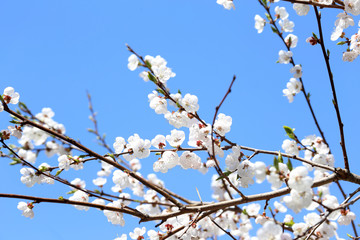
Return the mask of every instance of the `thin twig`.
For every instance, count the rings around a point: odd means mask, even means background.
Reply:
[[[343,155],[344,161],[344,165],[346,170],[350,171],[350,170],[347,153],[346,150],[344,133],[343,126],[344,126],[342,122],[336,93],[335,86],[333,76],[331,69],[329,60],[329,56],[325,49],[324,37],[323,36],[321,22],[321,17],[318,11],[316,6],[314,6],[315,15],[316,15],[317,22],[320,38],[320,43],[323,55],[326,65],[329,78],[331,86],[333,97],[333,104],[335,108],[339,127],[341,140],[340,144],[342,148]]]

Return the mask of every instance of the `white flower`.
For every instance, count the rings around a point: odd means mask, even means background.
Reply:
[[[131,238],[135,240],[139,239],[143,239],[143,237],[142,237],[145,233],[146,232],[146,228],[144,227],[143,226],[140,230],[140,228],[136,228],[135,227],[134,232],[130,232],[129,235]]]
[[[189,94],[186,94],[182,100],[181,99],[181,104],[182,106],[187,112],[194,113],[199,110],[198,100],[197,96]]]
[[[179,162],[182,168],[186,169],[191,168],[195,169],[199,169],[201,165],[201,161],[200,157],[195,154],[195,153],[188,151],[184,151],[181,156]]]
[[[272,221],[268,221],[264,223],[263,227],[258,230],[257,232],[257,236],[259,240],[273,240],[278,239],[280,240],[280,237],[282,233],[282,229],[281,226],[276,224]]]
[[[295,48],[297,45],[298,41],[298,37],[296,35],[292,34],[288,34],[285,38],[284,40],[285,40],[287,46],[291,48]]]
[[[152,93],[148,95],[149,102],[150,102],[149,106],[153,109],[154,109],[157,114],[163,114],[167,113],[167,103],[166,99],[163,98],[157,95],[159,94],[155,91],[152,92]]]
[[[307,15],[310,9],[310,6],[306,4],[304,4],[294,3],[293,6],[293,8],[299,16],[303,16]]]
[[[234,0],[217,0],[217,4],[222,5],[225,9],[230,10],[231,10],[231,8],[235,9],[235,7],[233,1]]]
[[[299,166],[292,170],[289,177],[288,184],[291,189],[294,189],[300,192],[306,191],[310,190],[313,183],[313,182],[312,178],[308,176],[308,172],[305,166]]]
[[[93,184],[99,187],[102,187],[106,184],[107,180],[108,179],[104,178],[99,177],[95,179],[93,179]]]
[[[34,184],[39,182],[39,178],[38,177],[35,173],[34,169],[30,168],[22,168],[20,171],[21,175],[22,174],[21,178],[21,182],[25,184],[26,184],[27,187],[32,187]]]
[[[38,176],[38,181],[39,183],[54,184],[54,179],[45,175],[45,174],[50,175],[50,170],[49,172],[50,165],[46,163],[42,163],[42,165],[41,163],[38,169],[43,173],[45,173]]]
[[[311,189],[307,190],[309,191],[299,192],[294,189],[292,189],[290,193],[290,196],[285,196],[283,199],[283,200],[287,206],[288,207],[292,209],[295,213],[299,213],[302,209],[308,207],[312,202],[313,193]]]
[[[165,136],[161,135],[156,135],[154,139],[151,140],[151,145],[158,149],[163,149],[166,145],[166,140]]]
[[[342,35],[343,31],[344,30],[340,27],[336,27],[333,32],[332,31],[331,38],[329,38],[333,41],[335,41]]]
[[[113,145],[114,149],[115,149],[115,153],[120,154],[124,149],[126,145],[126,142],[124,138],[120,137],[116,137],[115,142]]]
[[[181,145],[185,139],[185,133],[183,131],[179,131],[175,129],[171,131],[171,135],[167,135],[166,138],[166,139],[172,147],[177,147],[181,146]]]
[[[351,222],[352,221],[356,219],[356,215],[352,212],[351,212],[348,210],[343,210],[341,211],[341,215],[337,220],[340,225],[349,225]]]
[[[302,74],[302,69],[301,65],[296,65],[290,69],[290,73],[293,73],[294,74],[294,78],[301,78]]]
[[[279,63],[288,64],[291,60],[292,55],[293,57],[293,53],[291,51],[287,51],[287,52],[283,50],[280,50],[279,53],[279,57],[278,61]]]
[[[360,0],[344,0],[345,7],[345,11],[348,13],[350,13],[354,15],[359,15],[360,13]]]
[[[303,223],[295,223],[292,227],[294,235],[296,236],[294,237],[301,235],[306,231],[309,226],[307,224]]]
[[[71,163],[70,167],[74,169],[75,170],[79,170],[83,169],[83,162],[82,158],[81,158],[78,156],[74,156],[70,158]]]
[[[287,12],[285,7],[282,7],[276,6],[274,10],[275,10],[276,15],[274,15],[278,18],[284,19],[288,18],[289,14]]]
[[[62,155],[59,157],[58,158],[59,165],[58,165],[60,169],[69,170],[71,161],[71,158],[66,155]]]
[[[293,32],[293,29],[295,25],[294,22],[293,22],[286,18],[287,19],[282,19],[279,21],[279,25],[280,25],[282,30],[285,32]]]
[[[225,134],[229,132],[232,124],[232,118],[229,116],[224,115],[226,114],[220,113],[217,118],[214,124],[214,128],[217,134],[218,134],[221,136],[225,136]]]
[[[250,216],[256,216],[259,212],[261,206],[260,205],[256,203],[251,203],[253,204],[250,204],[246,206],[243,207],[243,209],[245,209],[247,214]]]
[[[301,91],[302,87],[302,86],[301,82],[295,79],[296,78],[291,78],[289,82],[287,84],[287,89],[283,89],[283,93],[288,99],[290,103],[293,102],[294,96]]]
[[[75,192],[73,196],[69,197],[69,200],[81,202],[87,202],[89,201],[89,197],[88,194],[82,191],[79,190]],[[79,210],[83,210],[87,211],[89,208],[90,207],[79,205],[75,205],[73,206]]]
[[[237,175],[238,173],[239,177],[238,181],[239,181],[241,186],[245,188],[247,188],[249,184],[253,184],[254,182],[253,178],[255,174],[255,168],[253,162],[252,164],[249,160],[245,160],[241,162],[238,168]]]
[[[17,104],[19,101],[20,96],[19,93],[15,92],[13,87],[8,87],[4,89],[3,95],[3,99],[7,105],[8,104],[10,103],[13,104]]]
[[[134,71],[138,66],[140,62],[139,61],[139,60],[135,54],[131,54],[133,55],[129,56],[128,61],[128,68],[129,70]]]
[[[124,226],[125,224],[125,220],[123,219],[123,215],[121,212],[117,212],[108,210],[104,210],[103,212],[106,217],[107,217],[108,221],[115,225],[119,225]],[[112,207],[116,207],[120,209],[122,208],[122,205],[121,200],[116,200],[118,201],[114,201],[106,205],[107,206]]]
[[[283,141],[282,148],[287,154],[293,154],[297,156],[299,155],[299,151],[296,141],[287,139]]]
[[[347,51],[343,53],[343,61],[351,62],[355,60],[358,57],[359,53],[355,51]]]
[[[338,19],[335,22],[335,26],[344,29],[348,28],[350,26],[354,26],[354,22],[353,17],[349,15],[344,12],[337,14]]]
[[[26,161],[31,163],[35,163],[36,159],[36,157],[37,157],[35,153],[29,150],[20,149],[18,153],[19,157],[20,157]]]
[[[147,157],[150,155],[150,151],[149,148],[151,147],[151,143],[150,141],[146,139],[144,140],[140,138],[138,134],[134,134],[134,135],[129,137],[128,142],[129,142],[126,146],[127,149],[132,149],[133,153],[133,154],[131,158],[126,160],[131,160],[134,158],[142,159]]]
[[[176,76],[176,74],[172,72],[171,68],[166,67],[165,65],[160,65],[162,66],[152,66],[152,69],[155,75],[159,80],[161,82],[165,84],[171,78]]]
[[[265,19],[264,19],[259,15],[256,14],[255,17],[255,29],[257,29],[258,33],[261,33],[263,30],[266,23]]]
[[[274,204],[275,208],[278,212],[285,213],[287,210],[287,208],[282,204],[277,201],[275,201]],[[285,219],[284,222],[286,222]],[[286,216],[288,216],[287,214]],[[291,216],[290,214],[289,216]]]
[[[144,71],[140,73],[139,76],[146,82],[150,81],[149,80],[148,74],[150,74],[146,71]]]
[[[19,202],[17,206],[18,209],[22,211],[23,211],[22,214],[23,216],[28,217],[32,219],[34,216],[33,207],[34,207],[32,203]]]
[[[16,127],[12,126],[8,126],[8,128],[10,132],[11,135],[19,139],[20,139],[22,135],[22,131],[20,127],[14,126]]]
[[[71,180],[71,184],[83,189],[85,189],[86,185],[85,181],[80,179],[81,178],[75,178],[72,182]],[[76,188],[72,188],[73,190]]]
[[[254,163],[255,173],[256,182],[258,183],[262,183],[265,179],[266,178],[266,174],[267,168],[264,162],[260,162],[258,161]]]
[[[228,154],[225,160],[226,167],[227,167],[229,171],[233,171],[238,168],[239,163],[239,159],[241,150],[240,146],[237,145],[232,147],[232,153]]]

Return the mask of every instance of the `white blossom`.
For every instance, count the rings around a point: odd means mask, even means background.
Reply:
[[[259,32],[257,33],[261,33],[263,30],[266,23],[265,18],[264,20],[261,16],[256,14],[255,17],[255,29]]]
[[[18,209],[22,211],[22,215],[24,216],[32,219],[34,216],[33,207],[34,207],[32,203],[19,202],[17,206]]]

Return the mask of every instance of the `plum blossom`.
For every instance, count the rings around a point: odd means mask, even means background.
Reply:
[[[24,216],[32,219],[34,217],[34,213],[32,209],[33,209],[34,205],[31,203],[19,202],[17,206],[18,209],[22,211],[22,215]]]
[[[343,61],[347,62],[351,62],[355,60],[358,56],[360,54],[355,51],[347,51],[343,53]]]
[[[182,131],[180,131],[175,129],[171,131],[171,135],[167,135],[166,138],[166,139],[172,147],[177,147],[181,146],[181,145],[185,139],[185,133]]]
[[[263,19],[260,15],[256,14],[255,17],[255,29],[259,32],[257,33],[261,33],[263,30],[266,23],[265,19]]]
[[[256,182],[258,183],[262,183],[265,179],[266,178],[266,174],[267,168],[264,162],[263,162],[258,161],[254,163],[255,173]]]
[[[165,136],[161,135],[156,135],[154,139],[151,140],[151,145],[156,148],[159,149],[163,149],[166,145],[166,140]]]
[[[287,139],[283,141],[282,148],[287,154],[292,154],[297,156],[299,155],[299,151],[296,141]]]
[[[231,153],[226,157],[225,162],[226,165],[228,170],[231,171],[232,171],[236,170],[239,165],[239,159],[241,150],[240,146],[237,145],[232,147],[232,153]]]
[[[151,147],[151,143],[150,141],[146,139],[144,140],[140,138],[138,134],[134,134],[134,135],[129,137],[128,142],[128,143],[126,146],[127,149],[132,149],[132,151],[133,153],[131,158],[130,159],[128,158],[127,160],[131,160],[134,158],[142,159],[147,157],[150,155],[150,151],[149,148]]]
[[[158,95],[158,92],[154,91],[148,95],[148,98],[150,103],[150,107],[155,110],[156,113],[159,114],[163,114],[167,113],[167,103],[166,99],[163,98]]]
[[[257,235],[258,239],[265,240],[271,240],[280,239],[280,237],[282,233],[282,229],[280,225],[276,224],[272,221],[266,221],[263,226],[257,231]]]
[[[74,196],[69,197],[69,200],[74,201],[84,202],[88,202],[89,201],[89,197],[88,194],[82,191],[79,190],[77,191],[72,195]],[[79,210],[83,210],[87,211],[89,208],[90,207],[79,205],[75,205],[73,206]]]
[[[15,125],[15,127],[13,126],[8,126],[9,131],[11,135],[19,139],[21,138],[22,134],[22,132],[21,127],[19,127]]]
[[[8,103],[14,104],[18,104],[20,96],[18,92],[15,92],[14,88],[10,87],[8,87],[4,89],[3,95],[3,99],[6,104],[10,104]]]
[[[133,54],[129,56],[128,61],[128,67],[130,71],[133,71],[139,66],[140,62],[138,58],[135,54]]]
[[[275,10],[276,15],[274,15],[278,18],[284,19],[288,18],[289,14],[287,12],[285,7],[282,7],[276,6],[274,10]]]
[[[294,3],[293,6],[293,8],[299,16],[303,16],[307,15],[310,9],[310,6],[306,4]],[[307,1],[309,0],[305,0]]]
[[[349,225],[351,222],[352,221],[356,219],[356,215],[352,212],[351,212],[348,210],[343,210],[341,211],[341,215],[338,219],[337,222],[341,225]]]
[[[184,151],[180,157],[180,158],[179,162],[182,168],[186,169],[191,168],[195,169],[199,169],[201,165],[201,161],[200,157],[195,154],[195,153],[188,151]]]
[[[247,188],[249,184],[253,184],[254,182],[253,178],[255,174],[255,168],[253,162],[252,164],[249,160],[245,160],[241,162],[238,168],[238,169],[237,173],[239,177],[238,181],[239,181],[241,186],[245,188]]]
[[[172,151],[167,151],[162,154],[162,158],[155,162],[153,166],[154,171],[156,172],[161,171],[159,172],[165,173],[170,169],[174,167],[179,164],[179,158],[177,153]]]
[[[182,106],[187,112],[194,113],[199,110],[198,100],[197,96],[189,94],[186,94],[182,100],[181,99],[181,104]]]
[[[214,124],[214,128],[217,134],[218,134],[221,136],[225,136],[225,134],[229,132],[232,124],[232,118],[229,116],[224,115],[226,114],[220,113],[217,118]]]
[[[293,29],[295,25],[294,22],[291,21],[287,18],[283,19],[282,18],[279,22],[279,26],[280,25],[282,30],[285,32],[293,32]]]
[[[126,145],[126,142],[124,138],[120,137],[116,137],[115,142],[113,145],[114,149],[115,149],[115,153],[119,154],[120,153],[123,151]]]
[[[20,173],[22,174],[21,179],[20,179],[22,183],[26,184],[27,187],[31,187],[35,184],[39,182],[39,179],[37,174],[36,176],[34,169],[30,168],[29,168],[23,167],[25,168],[21,168]]]
[[[144,239],[143,238],[144,233],[145,235],[146,229],[145,227],[140,228],[142,229],[138,228],[136,228],[135,227],[134,232],[130,232],[129,235],[132,239],[136,240],[140,239]]]
[[[359,15],[360,13],[360,0],[344,0],[345,10],[348,13],[350,13],[354,15]]]
[[[93,180],[93,184],[99,187],[102,187],[106,184],[107,180],[108,179],[104,178],[99,177]]]
[[[279,57],[278,61],[279,63],[288,64],[291,60],[292,55],[293,57],[293,53],[291,51],[287,51],[287,52],[283,50],[280,50],[279,53]]]
[[[308,191],[300,192],[294,189],[292,189],[289,196],[285,196],[283,199],[283,200],[287,206],[288,207],[294,211],[295,213],[299,213],[302,209],[308,207],[312,202],[312,200],[313,194],[311,189],[306,190]]]
[[[290,73],[293,73],[294,74],[294,78],[301,78],[302,74],[302,69],[301,65],[296,65],[290,69]]]
[[[299,166],[292,170],[289,177],[288,184],[291,189],[294,189],[300,192],[306,191],[310,189],[313,183],[313,182],[312,178],[308,176],[308,172],[305,166]]]
[[[286,45],[290,48],[295,48],[297,45],[298,41],[298,37],[296,35],[292,34],[288,34],[285,38],[284,40],[285,40]]]
[[[71,184],[76,186],[82,189],[85,189],[86,185],[85,181],[80,179],[81,178],[75,178],[72,182],[71,180]],[[71,188],[74,190],[75,190],[75,188]]]
[[[28,162],[33,163],[35,163],[36,159],[36,157],[37,157],[35,153],[30,150],[28,150],[20,149],[18,153],[19,157],[23,159]]]
[[[289,103],[293,102],[294,98],[294,96],[300,92],[302,88],[302,86],[301,82],[295,79],[296,78],[291,78],[289,82],[287,84],[287,88],[285,89],[283,89],[283,94],[288,98],[289,102]]]
[[[217,0],[217,4],[222,5],[225,9],[230,10],[233,8],[234,10],[235,8],[233,1],[234,0]]]
[[[123,219],[123,215],[122,213],[108,210],[104,210],[103,212],[106,217],[107,217],[108,221],[115,225],[119,225],[124,226],[125,224],[125,220]],[[106,206],[120,208],[122,208],[122,202],[121,200],[117,200],[107,204]]]

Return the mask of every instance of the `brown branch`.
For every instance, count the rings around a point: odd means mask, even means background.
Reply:
[[[147,187],[152,189],[162,195],[171,202],[181,208],[184,205],[181,203],[166,192],[163,188],[153,184],[147,180],[135,173],[135,172],[131,171],[118,163],[108,159],[97,153],[93,151],[71,138],[41,125],[34,122],[13,111],[3,102],[4,107],[4,111],[5,111],[12,115],[21,120],[23,125],[30,125],[50,134],[69,143],[74,145],[85,152],[91,156],[95,157],[129,174],[129,175],[137,180]]]
[[[205,211],[215,211],[242,204],[247,203],[264,200],[270,199],[288,194],[292,190],[288,187],[286,187],[281,189],[270,192],[263,193],[259,194],[249,195],[244,199],[240,197],[240,198],[225,201],[214,203],[204,204],[200,206],[187,206],[177,211],[171,213],[159,215],[151,216],[147,220],[142,220],[143,222],[156,220],[160,220],[167,219],[171,217],[175,217],[187,213],[191,213]],[[335,174],[325,177],[320,180],[313,182],[312,188],[324,185],[332,182],[339,177]],[[360,176],[356,175],[356,177],[360,183]]]
[[[329,60],[329,56],[325,49],[324,37],[323,36],[321,22],[321,17],[318,11],[316,6],[314,6],[315,15],[316,15],[317,22],[320,38],[319,44],[320,43],[323,55],[326,65],[329,78],[331,86],[333,97],[333,104],[335,108],[339,127],[341,140],[340,144],[342,148],[343,155],[344,161],[344,165],[346,170],[350,171],[350,170],[347,153],[346,150],[344,133],[343,126],[344,126],[342,122],[338,103],[335,87],[333,76],[331,69]]]
[[[37,203],[46,202],[50,203],[67,204],[85,206],[95,208],[97,208],[101,210],[108,210],[116,212],[119,212],[131,215],[137,217],[141,219],[148,217],[148,216],[136,210],[132,209],[128,207],[120,208],[91,203],[89,202],[85,202],[75,201],[63,198],[59,199],[46,198],[31,196],[22,195],[14,194],[10,194],[0,193],[0,198],[7,198],[24,199],[31,200]]]
[[[323,4],[317,2],[311,1],[292,0],[281,0],[284,1],[292,3],[296,3],[308,5],[317,6],[321,8],[325,8],[340,9],[344,10],[344,6],[342,2],[342,6],[341,6],[334,4],[329,5]],[[336,1],[337,3],[340,1]]]

